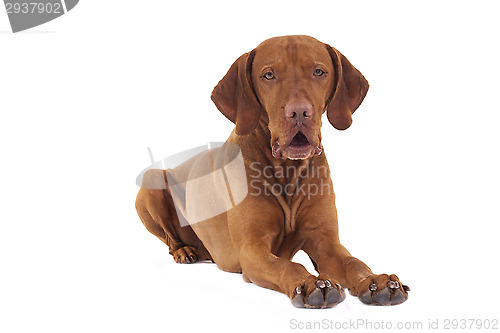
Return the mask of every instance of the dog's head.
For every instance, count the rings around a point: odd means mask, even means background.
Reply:
[[[269,127],[271,135],[270,147],[275,158],[304,159],[321,153],[321,116],[326,111],[329,122],[339,130],[347,129],[352,123],[352,113],[359,107],[367,92],[369,85],[361,73],[337,50],[308,36],[285,36],[268,39],[250,52],[244,54],[235,61],[227,73],[214,89],[212,99],[219,110],[230,120],[236,124],[236,135],[247,135],[253,132],[260,121]]]

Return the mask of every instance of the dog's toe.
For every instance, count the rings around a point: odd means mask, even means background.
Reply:
[[[372,294],[372,297],[373,301],[381,305],[385,305],[389,303],[391,296],[391,294],[388,288],[385,288]]]
[[[304,299],[302,295],[301,296],[302,292],[300,285],[295,290],[292,299],[292,303],[295,307],[300,308],[305,308],[305,304]]]
[[[308,298],[307,299],[308,304],[313,307],[322,307],[322,306],[324,302],[324,296],[322,292],[319,288],[316,288],[310,293]]]

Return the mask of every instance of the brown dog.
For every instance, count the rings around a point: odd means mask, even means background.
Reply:
[[[237,126],[223,147],[198,155],[173,170],[149,170],[145,175],[136,202],[137,211],[146,228],[168,245],[175,260],[180,263],[191,263],[200,260],[213,260],[221,270],[243,273],[243,278],[258,285],[285,293],[296,307],[321,308],[334,306],[345,299],[344,287],[366,304],[391,305],[402,303],[408,298],[408,287],[403,285],[396,275],[374,275],[367,265],[352,256],[339,241],[335,199],[326,158],[322,152],[320,127],[322,114],[326,111],[329,122],[339,130],[347,129],[352,123],[351,115],[359,107],[368,90],[368,83],[360,72],[337,50],[308,36],[288,36],[269,39],[250,52],[239,57],[213,91],[212,100],[220,111]],[[309,255],[319,275],[313,276],[301,265],[290,260],[301,248]],[[243,177],[228,167],[239,155],[242,159]],[[225,200],[231,204],[211,215],[206,213]],[[196,180],[209,179],[202,184]],[[224,169],[225,174],[214,172]],[[189,181],[198,182],[191,186]]]

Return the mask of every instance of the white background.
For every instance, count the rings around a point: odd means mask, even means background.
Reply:
[[[216,330],[224,332],[293,331],[291,322],[370,320],[374,322],[422,321],[425,329],[430,318],[442,327],[446,318],[498,318],[499,282],[498,256],[500,107],[498,101],[500,65],[498,6],[492,1],[463,2],[331,1],[256,1],[234,2],[83,0],[67,15],[23,33],[11,34],[6,14],[0,13],[0,113],[1,174],[0,191],[0,331],[7,332],[187,332]],[[224,141],[234,126],[220,114],[210,100],[210,92],[236,58],[270,37],[289,34],[309,34],[339,49],[369,80],[371,87],[349,130],[337,132],[324,121],[323,144],[331,166],[339,213],[341,239],[350,252],[367,263],[376,273],[395,273],[412,288],[408,302],[396,307],[367,307],[351,296],[333,310],[294,309],[285,295],[244,283],[240,275],[222,272],[213,264],[175,265],[166,246],[145,230],[135,211],[136,175],[149,164],[148,146],[157,159],[212,141]]]

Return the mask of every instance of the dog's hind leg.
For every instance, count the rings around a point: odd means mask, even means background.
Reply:
[[[136,209],[141,220],[147,229],[149,231],[156,236],[169,247],[169,252],[177,263],[192,263],[200,260],[212,260],[207,251],[190,226],[180,226],[174,204],[166,183],[165,170],[153,169],[147,171],[144,175],[142,186],[137,196],[136,203]]]

